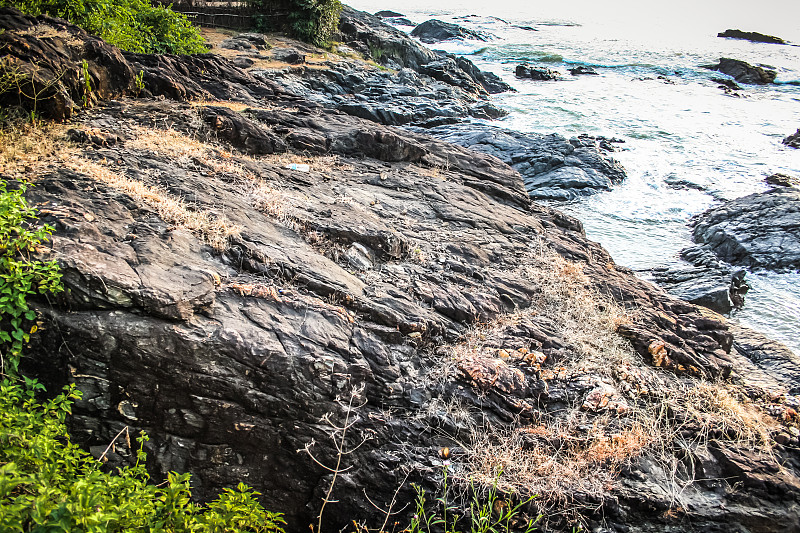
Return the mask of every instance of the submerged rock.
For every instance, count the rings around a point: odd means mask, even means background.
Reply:
[[[746,40],[753,42],[780,44],[789,44],[784,40],[777,37],[763,34],[756,32],[747,32],[736,29],[729,29],[723,32],[717,34],[718,37]]]
[[[537,67],[531,65],[527,63],[522,63],[524,64],[517,65],[515,69],[515,75],[519,78],[547,81],[560,79],[561,75],[558,71],[549,68]]]
[[[590,67],[584,66],[577,66],[569,69],[570,74],[574,76],[583,75],[600,75],[597,71]]]
[[[487,37],[483,34],[451,23],[447,23],[437,19],[431,19],[416,26],[410,35],[418,38],[425,43],[430,44],[452,39],[469,39],[481,41],[488,41]]]
[[[798,128],[797,132],[788,136],[783,139],[782,143],[790,147],[795,148],[800,148],[800,128]]]
[[[722,260],[734,265],[775,270],[800,268],[800,190],[791,188],[779,188],[763,193],[757,193],[727,202],[720,206],[712,208],[692,220],[693,239],[705,249],[711,251]]]
[[[718,64],[707,67],[713,70],[717,70],[732,77],[739,83],[754,84],[768,84],[773,83],[777,75],[775,71],[764,67],[751,65],[743,61],[729,58],[721,58]]]

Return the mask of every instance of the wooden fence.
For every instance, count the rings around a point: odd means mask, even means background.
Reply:
[[[273,27],[280,28],[288,13],[286,9],[271,9],[267,7],[256,8],[245,2],[228,2],[196,0],[172,3],[167,0],[153,0],[157,3],[170,7],[175,11],[184,14],[194,24],[200,26],[224,28],[236,30],[251,29],[256,26],[256,18],[263,18]]]

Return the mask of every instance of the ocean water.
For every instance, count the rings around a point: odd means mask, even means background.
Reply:
[[[519,91],[492,96],[494,102],[511,113],[496,124],[524,132],[559,133],[567,137],[584,133],[624,139],[615,157],[624,165],[629,178],[611,191],[557,206],[582,220],[589,237],[605,245],[616,261],[643,273],[651,267],[679,262],[678,252],[692,242],[687,224],[691,217],[723,201],[769,189],[763,179],[776,171],[800,177],[800,150],[784,147],[780,141],[800,127],[800,86],[790,82],[800,82],[800,3],[769,0],[758,2],[676,0],[662,5],[624,0],[612,2],[576,0],[567,3],[449,0],[434,3],[417,0],[356,0],[349,5],[370,12],[389,9],[402,13],[417,24],[433,17],[492,34],[489,42],[461,41],[439,43],[433,47],[470,57],[481,68],[498,74]],[[758,330],[800,352],[800,273],[748,273],[751,289],[744,308],[731,318]],[[726,76],[701,67],[724,56],[769,66],[778,72],[777,85],[744,87],[741,98],[727,95],[710,78]],[[524,60],[566,73],[563,81],[547,82],[515,79],[514,67]],[[784,46],[718,38],[716,34],[730,27],[779,36],[799,46]],[[592,66],[600,76],[570,76],[567,69],[577,65]]]

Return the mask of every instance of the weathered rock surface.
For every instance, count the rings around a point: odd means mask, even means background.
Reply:
[[[191,471],[195,496],[213,499],[221,488],[243,482],[256,488],[269,508],[286,513],[289,531],[304,531],[317,513],[332,476],[303,451],[330,465],[338,457],[329,437],[336,426],[352,421],[346,445],[359,448],[342,459],[350,469],[340,475],[324,518],[327,531],[348,526],[354,518],[379,525],[385,517],[364,498],[383,506],[413,498],[410,480],[432,489],[440,482],[440,448],[468,441],[475,427],[530,428],[525,445],[557,454],[567,441],[537,438],[539,425],[570,412],[586,418],[569,442],[587,442],[587,431],[676,383],[684,387],[739,371],[728,324],[695,306],[673,298],[614,263],[601,247],[587,239],[579,222],[555,210],[531,203],[519,174],[498,159],[418,133],[395,129],[324,107],[210,55],[188,57],[113,55],[114,49],[69,27],[65,31],[86,43],[68,56],[71,62],[94,53],[119,60],[94,64],[99,79],[116,79],[115,72],[146,71],[146,97],[105,102],[73,114],[70,158],[37,163],[28,197],[55,231],[48,257],[60,262],[67,290],[55,302],[37,302],[42,324],[25,371],[44,379],[51,390],[72,381],[85,393],[71,419],[74,441],[89,448],[106,445],[120,429],[145,430],[155,480],[169,471]],[[568,507],[580,506],[589,528],[615,531],[679,531],[688,523],[698,530],[797,531],[800,465],[791,438],[762,457],[718,432],[708,450],[691,446],[696,434],[685,424],[686,438],[675,442],[674,471],[641,455],[618,478],[593,493],[568,494]],[[627,367],[587,376],[576,361],[594,343],[559,325],[540,277],[604,293],[637,314],[616,329],[637,353]],[[28,42],[26,61],[55,62],[62,46],[27,40],[24,32],[36,25],[59,23],[0,10],[3,43]],[[192,230],[118,184],[127,179],[163,196],[184,200],[183,209],[206,216],[206,226]],[[454,353],[478,322],[496,325],[485,346],[455,358]],[[675,511],[675,479],[691,470],[694,482],[680,492],[680,509]],[[206,231],[230,229],[226,247],[208,246]],[[285,157],[308,158],[309,173],[285,169]],[[619,439],[610,424],[598,447]],[[120,82],[112,93],[122,97],[130,87]],[[532,273],[527,269],[538,261],[548,268]],[[587,402],[587,411],[569,410]]]
[[[452,39],[460,39],[484,41],[488,40],[484,34],[454,24],[441,21],[437,19],[431,19],[416,26],[410,35],[418,38],[426,44],[430,44]]]
[[[522,63],[524,64],[517,65],[515,69],[515,75],[519,78],[530,79],[544,81],[557,80],[561,78],[561,73],[555,70],[549,68],[533,66],[527,63]]]
[[[409,68],[419,73],[425,73],[436,79],[467,90],[475,94],[498,93],[513,89],[493,73],[483,72],[478,69],[466,58],[439,54],[427,48],[401,31],[386,24],[378,17],[346,7],[342,11],[339,28],[340,40],[355,50],[383,65],[393,69]],[[435,65],[449,59],[456,63],[443,70]],[[442,76],[437,76],[437,72],[442,72]]]
[[[328,64],[326,68],[297,68],[277,70],[255,70],[251,73],[260,79],[281,84],[286,90],[329,108],[336,109],[352,115],[386,125],[413,125],[428,126],[451,122],[459,122],[470,116],[478,118],[497,118],[507,113],[480,97],[481,88],[469,79],[447,79],[462,86],[436,80],[427,74],[421,74],[407,67],[395,73],[376,69],[366,69],[354,62],[338,61]],[[442,61],[423,66],[420,70],[435,75],[434,70]],[[455,63],[448,57],[447,61],[451,66]]]
[[[546,135],[528,134],[480,124],[462,124],[432,128],[427,132],[441,139],[481,152],[490,154],[510,165],[521,173],[527,192],[535,199],[554,199],[565,200],[611,188],[613,184],[622,182],[626,173],[619,163],[606,154],[614,150],[613,144],[604,139],[583,135],[568,140],[557,134]]]
[[[375,13],[375,16],[383,18],[393,18],[402,17],[406,16],[404,14],[389,10],[383,10]]]
[[[775,270],[800,268],[800,190],[792,188],[777,188],[764,193],[757,193],[734,200],[709,210],[692,220],[694,241],[729,264],[757,268]]]
[[[785,40],[777,37],[756,32],[748,32],[736,29],[729,29],[723,32],[717,34],[718,37],[746,40],[754,42],[777,44],[787,44]]]
[[[689,302],[706,307],[718,313],[726,314],[735,309],[743,307],[745,303],[745,296],[750,287],[745,280],[745,271],[733,269],[716,258],[714,254],[703,248],[697,247],[689,247],[681,252],[681,257],[691,265],[656,268],[650,271],[655,281],[673,295]]]
[[[800,148],[800,128],[798,128],[797,132],[788,136],[781,141],[786,145],[793,148]]]
[[[712,70],[717,70],[732,77],[739,83],[752,84],[768,84],[773,83],[777,75],[776,71],[760,66],[754,66],[743,61],[729,58],[720,58],[719,63],[708,67]]]

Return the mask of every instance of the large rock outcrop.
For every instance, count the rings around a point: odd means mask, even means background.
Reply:
[[[748,32],[736,29],[729,29],[725,31],[718,33],[717,37],[745,40],[762,43],[777,44],[787,44],[786,40],[777,37],[756,32]]]
[[[437,43],[442,41],[454,39],[468,39],[482,41],[488,41],[486,36],[478,32],[451,23],[447,23],[437,19],[431,19],[418,25],[412,30],[411,35],[418,38],[423,42],[427,44]]]
[[[776,71],[760,66],[755,66],[740,60],[728,58],[720,58],[719,63],[708,68],[719,71],[732,77],[739,83],[752,84],[760,84],[760,85],[773,83],[777,75]]]
[[[582,135],[568,140],[557,134],[543,135],[522,133],[484,124],[462,124],[432,128],[427,132],[441,139],[481,152],[490,154],[502,160],[521,173],[528,194],[535,199],[551,199],[566,200],[609,189],[615,184],[622,182],[626,175],[621,165],[608,154],[614,150],[613,144],[605,139]]]
[[[774,270],[800,268],[800,190],[792,188],[777,188],[767,192],[753,194],[727,202],[696,217],[693,221],[693,237],[696,243],[711,251],[722,260],[733,265]]]
[[[205,499],[241,481],[258,489],[268,507],[286,513],[290,531],[304,531],[317,514],[333,476],[315,461],[333,465],[339,456],[331,437],[346,424],[344,463],[323,518],[326,530],[339,530],[355,519],[378,525],[386,518],[376,507],[413,499],[412,480],[433,491],[441,481],[443,446],[452,450],[452,472],[493,477],[493,468],[532,465],[546,469],[565,456],[574,458],[550,477],[526,470],[550,507],[550,528],[569,528],[569,516],[594,529],[673,531],[687,523],[704,530],[798,531],[800,490],[795,437],[789,432],[785,447],[769,439],[794,427],[788,397],[753,385],[752,396],[783,419],[764,422],[765,441],[746,440],[739,426],[721,427],[692,415],[691,390],[713,399],[711,378],[742,380],[744,364],[725,320],[666,294],[616,264],[600,246],[586,239],[579,221],[530,201],[519,174],[495,157],[329,109],[256,78],[215,56],[180,57],[121,55],[125,70],[145,72],[147,96],[109,101],[76,113],[68,126],[46,130],[63,148],[26,168],[29,200],[55,229],[51,249],[40,253],[60,262],[66,291],[55,301],[38,301],[41,325],[25,369],[51,387],[72,381],[85,393],[70,419],[75,443],[104,448],[123,427],[148,431],[154,477],[173,470],[193,472],[194,494]],[[0,10],[5,42],[38,25],[61,23]],[[646,435],[662,426],[667,439],[651,446]],[[129,451],[119,442],[111,461],[125,461]],[[42,46],[37,62],[59,53]],[[309,172],[290,169],[298,161],[309,165]],[[3,23],[22,20],[22,30]],[[653,423],[644,430],[639,416]]]

